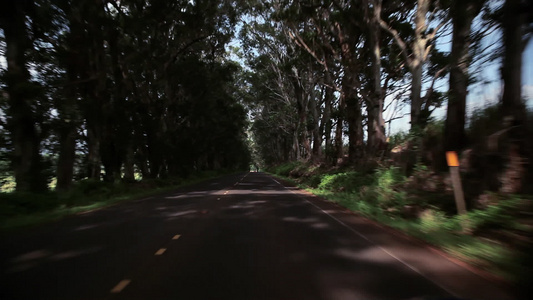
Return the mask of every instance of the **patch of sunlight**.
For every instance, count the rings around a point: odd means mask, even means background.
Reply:
[[[390,263],[396,260],[390,255],[389,255],[379,248],[377,247],[371,247],[365,249],[361,251],[355,251],[351,249],[343,248],[335,250],[334,254],[342,257],[356,261],[366,261],[384,263]]]
[[[54,190],[55,190],[57,183],[57,179],[55,176],[49,183],[48,185],[49,189],[53,191]]]
[[[8,193],[16,191],[15,190],[16,184],[15,180],[13,176],[7,176],[3,181],[3,183],[1,187],[0,186],[0,191],[4,193]]]

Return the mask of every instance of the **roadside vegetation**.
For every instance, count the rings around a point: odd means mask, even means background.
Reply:
[[[532,195],[513,195],[498,193],[486,193],[482,198],[487,202],[470,205],[467,215],[459,216],[456,212],[451,183],[432,183],[428,168],[423,165],[416,165],[410,177],[404,176],[399,167],[383,165],[371,171],[360,171],[352,167],[326,167],[306,162],[291,162],[267,168],[267,171],[296,183],[314,194],[341,205],[366,217],[396,229],[439,248],[457,258],[467,262],[516,284],[523,284],[522,280],[527,280],[533,256],[529,244],[533,231],[533,227],[521,218],[533,199]]]
[[[125,201],[142,198],[167,192],[185,186],[220,176],[232,172],[225,170],[205,171],[194,174],[185,179],[179,178],[155,179],[148,179],[128,182],[124,181],[114,183],[89,179],[79,181],[67,192],[59,192],[52,189],[45,193],[11,192],[0,192],[0,230],[10,230],[27,226],[37,225],[56,220],[78,213],[85,212],[109,206]],[[11,185],[8,181],[2,188],[6,189]]]

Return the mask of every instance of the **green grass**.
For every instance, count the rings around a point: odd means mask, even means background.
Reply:
[[[50,192],[39,194],[18,193],[14,192],[6,193],[0,193],[0,230],[11,230],[17,228],[36,225],[60,219],[70,215],[107,207],[125,201],[138,199],[171,191],[177,188],[190,185],[222,175],[222,173],[210,172],[205,172],[191,177],[185,180],[175,179],[159,180],[148,180],[131,183],[109,183],[86,180],[79,182],[69,191],[65,193]]]

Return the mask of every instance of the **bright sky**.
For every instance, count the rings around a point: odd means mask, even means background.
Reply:
[[[480,83],[470,86],[467,101],[467,113],[470,114],[476,110],[495,103],[499,100],[500,93],[502,89],[502,83],[500,77],[500,63],[492,63],[483,68],[483,65],[479,75],[482,79],[488,81],[488,83]],[[529,108],[533,108],[533,42],[530,42],[523,53],[522,80],[522,95],[526,100],[526,104]],[[408,131],[410,127],[409,120],[409,116],[402,118],[392,122],[391,129],[392,134],[402,131]],[[446,114],[446,104],[444,106],[435,110],[433,116],[438,119],[444,118]],[[489,44],[496,43],[499,37],[495,35],[492,37],[487,37],[485,43]],[[448,51],[449,46],[443,45],[441,50]],[[446,90],[448,88],[447,83],[442,88]],[[409,107],[406,107],[404,111],[409,112]],[[422,94],[426,92],[424,90]]]

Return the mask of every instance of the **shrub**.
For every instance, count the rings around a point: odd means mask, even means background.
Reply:
[[[318,188],[327,190],[336,191],[340,191],[353,192],[359,190],[363,186],[372,184],[373,179],[369,176],[365,176],[359,173],[354,171],[349,172],[340,173],[334,174],[328,174],[323,176],[319,185],[318,184]]]
[[[319,174],[316,174],[312,175],[308,178],[305,181],[305,183],[311,187],[316,188],[321,184],[323,175]]]
[[[487,208],[480,210],[474,210],[468,213],[468,223],[471,230],[476,231],[491,228],[509,228],[513,227],[514,221],[513,213],[517,212],[519,204],[522,200],[517,197],[513,197],[506,199],[500,199],[498,203],[486,206]]]
[[[44,211],[52,209],[58,206],[58,200],[53,193],[44,193],[40,194],[16,192],[10,193],[0,193],[0,216],[4,217],[8,217],[20,214],[25,214]]]
[[[437,209],[426,209],[420,216],[420,230],[426,233],[433,232],[445,229],[450,227],[449,225],[450,223],[445,213]]]
[[[270,170],[272,173],[287,177],[290,175],[290,172],[302,164],[302,163],[298,161],[294,161],[292,162],[285,163],[274,167]]]
[[[377,199],[376,199],[380,206],[384,207],[397,206],[395,205],[403,206],[406,198],[406,193],[397,191],[398,186],[402,184],[405,180],[405,177],[400,172],[399,168],[393,167],[388,168],[381,168],[376,171],[375,176],[375,180],[376,184],[375,188]]]

